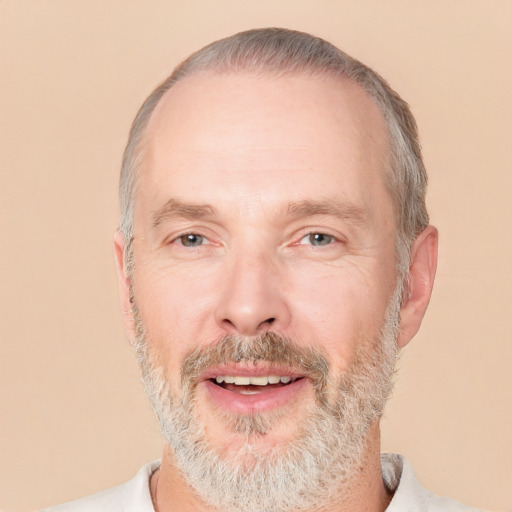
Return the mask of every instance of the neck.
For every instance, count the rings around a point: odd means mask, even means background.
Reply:
[[[375,422],[369,430],[364,454],[358,467],[349,481],[345,482],[336,495],[326,503],[320,504],[317,508],[306,512],[384,512],[391,501],[392,495],[385,487],[382,477],[380,461],[380,434],[378,422]],[[151,494],[154,506],[156,512],[170,512],[178,510],[182,512],[220,512],[203,501],[189,485],[178,468],[171,448],[167,447],[164,451],[160,469],[152,475],[150,483]]]

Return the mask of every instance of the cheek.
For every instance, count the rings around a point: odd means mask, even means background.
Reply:
[[[343,370],[349,365],[360,345],[371,344],[380,334],[380,330],[386,310],[388,290],[373,284],[379,279],[367,279],[361,274],[340,271],[322,276],[316,275],[314,279],[296,279],[293,289],[294,325],[293,334],[302,345],[315,344],[326,351],[334,367]]]
[[[195,274],[175,272],[146,272],[141,268],[136,270],[134,278],[134,293],[136,304],[145,327],[147,337],[150,342],[159,364],[164,366],[171,371],[181,370],[180,364],[187,353],[197,347],[198,343],[212,341],[213,333],[208,331],[214,298],[214,287],[211,279],[198,278]]]

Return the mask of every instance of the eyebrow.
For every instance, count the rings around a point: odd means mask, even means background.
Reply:
[[[156,211],[153,216],[153,227],[156,227],[165,221],[175,218],[196,219],[200,219],[206,217],[215,215],[215,210],[211,205],[205,204],[195,204],[185,203],[179,200],[173,198],[166,202],[165,205]]]
[[[330,199],[324,200],[307,200],[292,202],[288,204],[286,211],[287,215],[298,218],[319,215],[325,215],[338,217],[351,222],[361,225],[365,224],[367,220],[367,216],[364,209],[350,202]]]
[[[333,199],[328,199],[324,200],[309,200],[293,201],[284,206],[284,214],[289,217],[296,218],[306,217],[318,215],[326,215],[341,218],[359,225],[365,224],[367,219],[364,209],[352,203]],[[180,218],[196,220],[215,216],[216,212],[215,208],[208,204],[201,204],[185,203],[177,199],[173,198],[166,202],[163,206],[154,213],[153,218],[153,227],[157,227],[164,222],[176,218]]]

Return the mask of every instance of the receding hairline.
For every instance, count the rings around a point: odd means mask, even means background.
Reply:
[[[391,135],[385,115],[374,97],[357,81],[341,73],[336,73],[325,70],[318,71],[310,68],[298,69],[283,69],[259,67],[255,68],[223,68],[219,70],[215,68],[211,68],[194,70],[173,83],[161,96],[153,108],[142,129],[136,149],[139,156],[139,164],[133,177],[133,200],[134,200],[138,183],[143,170],[143,163],[150,140],[154,135],[151,131],[152,124],[156,122],[176,88],[187,87],[191,81],[202,80],[206,81],[212,77],[221,76],[239,76],[265,80],[278,79],[282,77],[295,77],[316,80],[323,80],[330,81],[334,84],[338,81],[338,90],[348,87],[359,92],[364,99],[368,101],[368,105],[376,114],[379,126],[378,131],[384,135],[385,155],[381,171],[385,182],[391,155]],[[337,88],[333,84],[333,89]],[[335,110],[336,105],[332,105]]]
[[[305,82],[330,82],[332,90],[343,94],[355,91],[360,97],[355,99],[363,109],[365,101],[376,114],[383,129],[389,133],[385,115],[374,97],[358,82],[342,74],[328,72],[323,70],[319,72],[308,69],[301,70],[297,69],[286,70],[242,68],[221,70],[213,69],[195,70],[178,81],[166,90],[152,110],[143,128],[143,134],[147,132],[148,127],[176,91],[182,89],[192,89],[198,82],[202,86],[206,83],[206,90],[210,89],[208,82],[213,81],[217,78],[228,78],[227,82],[238,77],[252,79],[270,83],[282,79],[291,78],[304,79]],[[279,84],[278,90],[283,90],[282,84]],[[369,118],[365,113],[364,117]]]

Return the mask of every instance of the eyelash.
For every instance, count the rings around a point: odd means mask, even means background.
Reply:
[[[185,233],[180,235],[173,240],[172,239],[172,243],[176,242],[183,246],[188,248],[191,247],[193,248],[198,247],[205,244],[203,242],[209,239],[205,236],[197,233],[189,232],[191,233]],[[186,245],[186,244],[182,242],[188,238],[192,238],[193,237],[200,239],[201,239],[201,243],[197,245]]]
[[[326,238],[331,240],[327,243],[323,244],[321,243],[317,244],[313,243],[305,244],[303,245],[310,245],[314,247],[321,247],[330,245],[337,241],[337,238],[331,234],[319,231],[315,231],[308,233],[300,239],[297,245],[302,245],[301,243],[304,239],[309,238],[311,242],[311,237],[321,237]]]
[[[314,247],[325,247],[333,244],[340,240],[335,236],[326,232],[320,231],[311,231],[302,236],[298,241],[292,244],[293,246],[304,245],[308,245]],[[177,243],[179,245],[185,248],[197,248],[203,245],[207,245],[209,238],[196,232],[188,232],[179,235],[170,241],[171,244]],[[200,239],[200,243],[195,246],[192,239],[190,246],[183,242],[187,240],[187,238],[195,238]],[[317,237],[321,240],[315,240],[320,243],[314,243],[311,237]],[[309,243],[302,243],[305,239],[309,239]],[[324,239],[328,239],[327,243],[321,243]]]

